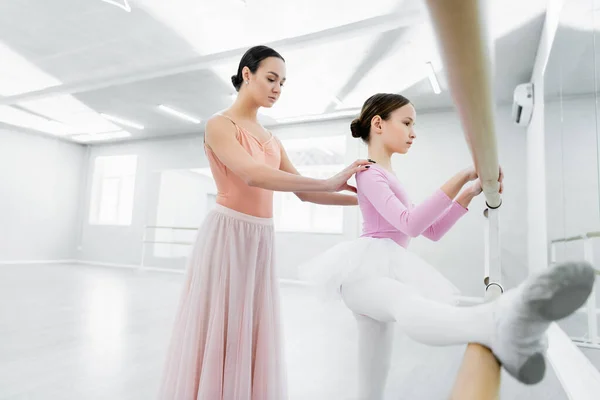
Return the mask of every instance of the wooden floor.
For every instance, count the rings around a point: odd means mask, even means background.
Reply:
[[[0,266],[0,400],[149,400],[155,398],[183,275],[76,265],[19,265],[15,266]],[[354,321],[349,312],[339,305],[323,306],[304,287],[282,286],[282,296],[290,395],[290,400],[338,400],[353,399],[355,391]],[[432,400],[445,399],[454,379],[464,347],[432,348],[412,343],[398,332],[387,392],[387,399]],[[551,370],[543,384],[533,387],[523,387],[507,376],[503,376],[502,398],[512,400],[527,399],[562,400],[566,398]]]

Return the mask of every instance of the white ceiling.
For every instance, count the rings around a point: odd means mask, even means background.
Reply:
[[[372,0],[368,1],[305,0],[300,3],[280,0],[51,0],[0,0],[0,122],[25,131],[40,131],[70,139],[80,134],[92,134],[101,139],[106,131],[127,136],[124,140],[202,132],[204,123],[196,124],[172,116],[158,109],[157,105],[164,104],[204,121],[216,112],[231,104],[234,91],[230,81],[241,55],[248,47],[258,44],[273,45],[286,59],[288,78],[282,97],[273,109],[263,110],[262,119],[265,124],[276,124],[278,119],[356,109],[369,96],[377,92],[399,92],[408,96],[420,110],[450,107],[451,103],[432,30],[421,0]],[[491,32],[495,45],[495,87],[497,102],[510,102],[515,85],[529,80],[542,27],[546,0],[488,0]],[[434,94],[427,78],[426,61],[436,67],[442,90],[440,95]],[[143,130],[107,120],[102,114],[112,115],[144,126]]]

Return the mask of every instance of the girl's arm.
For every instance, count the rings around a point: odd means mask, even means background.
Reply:
[[[372,169],[357,174],[356,178],[360,185],[361,191],[382,217],[397,229],[412,237],[416,237],[420,235],[425,231],[451,207],[453,202],[444,189],[448,189],[453,190],[453,185],[458,185],[459,181],[456,177],[440,189],[436,190],[433,195],[420,204],[409,210],[396,196],[390,187],[387,179],[383,172],[376,169]]]

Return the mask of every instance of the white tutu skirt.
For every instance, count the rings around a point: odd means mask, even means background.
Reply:
[[[362,237],[357,239],[341,243],[335,246],[304,264],[300,265],[298,272],[301,279],[313,283],[319,294],[325,300],[334,300],[340,298],[340,287],[344,284],[377,277],[386,277],[396,280],[413,288],[426,298],[449,304],[457,304],[457,296],[461,293],[456,287],[431,265],[417,255],[411,252],[390,239]]]

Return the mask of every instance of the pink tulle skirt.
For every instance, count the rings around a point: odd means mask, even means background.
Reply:
[[[218,205],[207,217],[200,229],[188,263],[187,271],[169,348],[159,398],[165,400],[287,400],[286,374],[281,333],[279,290],[274,257],[274,231],[272,219],[253,217]]]

